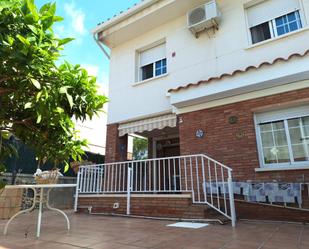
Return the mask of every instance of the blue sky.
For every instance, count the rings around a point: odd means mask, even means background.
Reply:
[[[103,89],[106,89],[108,81],[109,63],[107,59],[94,41],[90,31],[99,23],[132,6],[140,0],[58,0],[35,0],[35,2],[39,8],[46,3],[51,2],[56,2],[57,6],[57,15],[64,17],[65,20],[55,25],[54,30],[57,35],[62,38],[67,37],[73,37],[77,39],[66,45],[62,58],[74,64],[80,64],[89,71],[88,72],[98,77],[98,82],[103,85]]]

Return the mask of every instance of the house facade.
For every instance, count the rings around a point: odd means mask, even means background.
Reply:
[[[309,175],[309,46],[309,0],[219,0],[215,1],[197,0],[145,0],[128,10],[97,26],[93,31],[99,42],[110,48],[110,81],[109,92],[110,100],[108,114],[106,161],[112,163],[127,160],[127,138],[130,133],[146,137],[149,143],[149,158],[177,157],[203,154],[233,169],[233,182],[280,183],[299,183],[305,193]],[[202,174],[198,166],[195,173]]]

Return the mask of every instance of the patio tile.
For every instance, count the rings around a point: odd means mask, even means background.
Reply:
[[[0,249],[42,249],[74,249],[78,248],[99,249],[216,249],[294,249],[305,249],[309,248],[309,226],[296,224],[276,223],[250,222],[241,221],[237,223],[237,227],[233,228],[229,225],[212,225],[199,229],[190,229],[169,227],[165,226],[174,222],[167,221],[149,220],[128,218],[110,217],[81,214],[68,213],[71,221],[71,231],[66,231],[65,224],[63,217],[53,213],[46,212],[43,217],[43,221],[40,240],[35,238],[36,228],[36,213],[26,214],[14,221],[11,225],[7,236],[1,235],[6,221],[0,220]]]

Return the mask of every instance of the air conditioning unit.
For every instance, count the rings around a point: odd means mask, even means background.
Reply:
[[[221,14],[220,13],[217,4],[215,0],[212,0],[188,12],[187,17],[188,28],[189,28],[192,33],[196,36],[202,31],[214,28],[218,30],[218,25]]]

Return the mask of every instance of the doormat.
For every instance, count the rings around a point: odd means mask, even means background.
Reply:
[[[169,227],[186,228],[193,229],[197,229],[209,226],[209,224],[205,223],[200,223],[184,222],[180,222],[176,223],[167,225]]]

